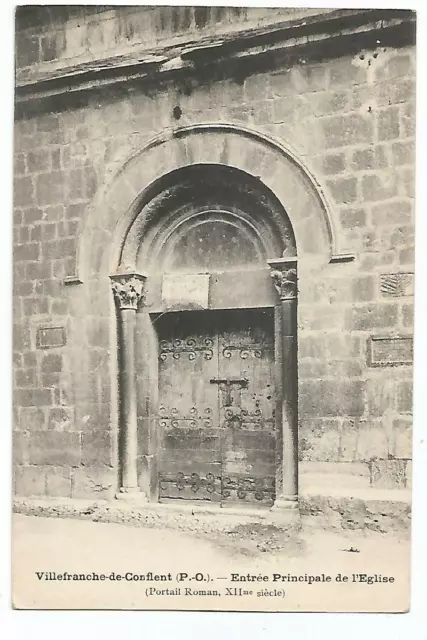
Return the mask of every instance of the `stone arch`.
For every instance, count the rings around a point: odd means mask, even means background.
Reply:
[[[278,203],[281,213],[277,219],[280,236],[282,226],[292,230],[292,252],[268,250],[267,280],[275,309],[275,334],[280,341],[283,365],[290,369],[282,372],[282,378],[290,381],[287,392],[279,391],[282,449],[279,453],[276,506],[294,504],[297,499],[297,433],[298,429],[296,333],[297,321],[297,279],[296,254],[299,266],[311,271],[327,264],[339,251],[335,234],[333,212],[321,187],[293,151],[259,132],[226,124],[202,124],[166,131],[137,151],[105,184],[95,197],[88,211],[78,248],[76,280],[82,282],[83,287],[70,287],[70,303],[74,314],[89,326],[94,320],[108,332],[109,350],[104,364],[109,370],[111,398],[110,407],[110,422],[114,435],[114,465],[120,476],[120,491],[127,495],[138,486],[146,493],[152,491],[153,455],[152,419],[137,407],[148,407],[155,403],[155,374],[148,367],[153,358],[145,358],[148,370],[141,370],[141,378],[147,381],[146,391],[136,394],[135,336],[145,344],[144,349],[138,347],[140,353],[146,353],[145,347],[150,347],[152,356],[156,348],[149,312],[137,313],[137,301],[144,292],[147,275],[136,261],[127,265],[122,260],[126,246],[134,231],[140,228],[144,231],[145,216],[157,184],[179,171],[198,166],[218,166],[237,171],[262,185]],[[138,450],[138,420],[144,427],[144,451]],[[70,342],[80,343],[78,323]]]
[[[294,232],[299,260],[303,262],[305,258],[313,258],[317,263],[327,263],[335,255],[340,253],[335,227],[333,210],[321,185],[295,152],[287,146],[257,131],[229,124],[217,123],[213,124],[202,124],[168,130],[152,140],[132,155],[113,177],[98,193],[89,209],[82,233],[77,256],[77,277],[82,281],[114,273],[119,266],[123,244],[132,226],[145,203],[153,185],[165,175],[184,167],[196,164],[217,164],[233,167],[261,181],[275,196],[287,212]]]
[[[120,257],[119,271],[140,270],[151,272],[165,271],[165,257],[170,258],[174,253],[173,246],[181,239],[187,239],[188,232],[193,238],[193,244],[185,249],[188,254],[195,243],[203,248],[203,258],[215,251],[223,269],[227,260],[220,260],[221,250],[227,238],[236,245],[240,242],[240,256],[234,254],[241,266],[244,261],[247,267],[261,265],[265,268],[267,259],[278,256],[294,257],[296,253],[295,240],[290,221],[281,204],[270,190],[259,179],[228,165],[204,163],[188,165],[167,174],[157,181],[146,190],[144,199],[140,204],[140,210],[125,238]],[[196,239],[198,229],[205,227],[213,224],[210,236],[213,243],[212,247],[206,234]],[[245,259],[245,246],[252,249],[250,259]],[[210,266],[206,261],[198,265],[202,268]],[[223,234],[221,242],[215,242],[214,235],[218,241],[222,229]],[[228,226],[229,232],[224,234]]]

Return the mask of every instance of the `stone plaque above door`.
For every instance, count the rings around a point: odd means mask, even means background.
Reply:
[[[168,307],[175,307],[181,305],[196,307],[200,309],[208,309],[209,305],[209,274],[185,274],[181,273],[179,274],[164,275],[162,283],[162,302]]]

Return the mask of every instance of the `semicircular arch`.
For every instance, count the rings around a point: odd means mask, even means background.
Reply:
[[[177,128],[163,133],[135,152],[104,187],[96,195],[88,211],[81,237],[77,259],[78,278],[82,281],[115,272],[120,266],[124,244],[135,221],[139,218],[142,208],[146,206],[146,215],[150,214],[150,196],[156,183],[166,175],[185,167],[207,164],[231,167],[241,171],[258,180],[272,192],[287,213],[293,230],[299,259],[310,256],[328,262],[331,256],[339,253],[335,230],[333,210],[320,184],[295,152],[289,147],[255,130],[224,123],[209,123]]]

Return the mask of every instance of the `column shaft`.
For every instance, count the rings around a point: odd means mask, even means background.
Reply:
[[[120,424],[119,443],[120,471],[120,491],[116,498],[124,498],[134,495],[145,501],[145,495],[139,490],[137,461],[138,456],[137,405],[137,396],[135,362],[135,343],[136,317],[138,305],[143,299],[146,275],[130,272],[110,275],[113,290],[119,309],[118,334],[119,362],[120,371],[119,380]]]
[[[120,309],[120,331],[121,361],[120,384],[121,423],[122,431],[120,439],[122,467],[121,487],[124,492],[138,490],[137,463],[137,406],[135,372],[135,335],[136,313],[135,309]]]
[[[292,258],[280,258],[275,260],[269,260],[268,263],[272,269],[271,276],[279,297],[276,313],[277,362],[280,372],[276,391],[278,398],[278,409],[280,406],[280,418],[278,426],[281,430],[280,437],[281,446],[279,452],[280,458],[276,486],[276,499],[274,508],[291,508],[297,506],[298,494],[298,389],[297,366],[297,277],[296,260]]]
[[[282,425],[282,476],[281,499],[297,500],[298,490],[298,397],[297,374],[296,310],[296,299],[289,300],[281,300],[281,321],[282,329],[281,333],[282,343],[281,347],[282,385],[281,411]]]

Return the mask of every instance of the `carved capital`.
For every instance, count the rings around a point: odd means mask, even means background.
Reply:
[[[297,297],[297,271],[295,267],[291,267],[278,270],[276,269],[271,271],[271,276],[275,287],[279,295],[281,300],[289,299],[293,299]]]
[[[145,294],[145,285],[147,277],[146,275],[131,272],[129,273],[117,274],[110,276],[112,283],[112,287],[116,301],[118,302],[120,309],[129,309],[136,310],[139,304],[144,300]]]

